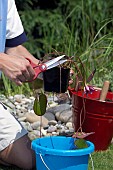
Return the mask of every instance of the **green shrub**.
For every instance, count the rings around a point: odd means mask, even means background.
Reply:
[[[112,31],[113,23],[112,19],[113,13],[112,7],[113,5],[113,0],[106,1],[100,0],[85,0],[87,1],[81,0],[45,0],[16,0],[17,7],[19,11],[28,39],[25,45],[30,52],[37,58],[41,59],[46,53],[55,52],[55,51],[59,52],[63,52],[69,56],[79,56],[84,63],[87,70],[87,74],[89,74],[89,70],[93,70],[96,67],[97,72],[96,73],[92,83],[96,85],[102,86],[102,83],[105,78],[109,80],[112,85],[112,67],[113,63],[112,56],[113,50],[112,52],[113,47],[112,40],[113,35]]]

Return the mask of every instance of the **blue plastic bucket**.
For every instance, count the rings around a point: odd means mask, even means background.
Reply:
[[[32,141],[32,149],[35,151],[36,155],[36,166],[37,170],[77,170],[87,170],[88,168],[88,162],[89,154],[93,152],[94,150],[94,144],[88,141],[87,140],[88,146],[88,148],[80,149],[75,149],[74,141],[75,139],[71,137],[59,136],[51,136],[49,137],[45,137],[36,139]]]

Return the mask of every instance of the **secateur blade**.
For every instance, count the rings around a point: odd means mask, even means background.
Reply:
[[[64,59],[66,60],[60,60],[66,55],[62,55],[62,56],[57,57],[54,59],[52,59],[46,62],[45,64],[47,67],[47,69],[50,69],[57,66],[62,64],[68,60]]]

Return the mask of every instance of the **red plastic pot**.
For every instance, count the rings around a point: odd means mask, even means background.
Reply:
[[[73,90],[69,90],[72,96],[72,104],[73,120],[73,124],[76,132],[80,126],[80,113],[82,113],[82,119],[83,123],[82,128],[84,132],[95,132],[95,133],[87,137],[86,139],[94,143],[96,152],[97,151],[100,150],[106,150],[109,146],[111,142],[113,135],[113,94],[112,92],[108,92],[106,99],[109,100],[104,102],[98,100],[100,96],[100,90],[95,90],[92,94],[88,94],[88,96],[84,95],[84,97],[81,91],[76,92]],[[85,106],[83,110],[83,101],[85,102],[84,106]],[[85,119],[84,117],[85,114]]]

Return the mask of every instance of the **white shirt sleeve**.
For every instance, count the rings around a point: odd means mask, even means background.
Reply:
[[[8,12],[7,19],[6,34],[6,39],[11,39],[16,37],[22,34],[24,31],[21,20],[20,19],[15,3],[15,0],[8,0]]]

